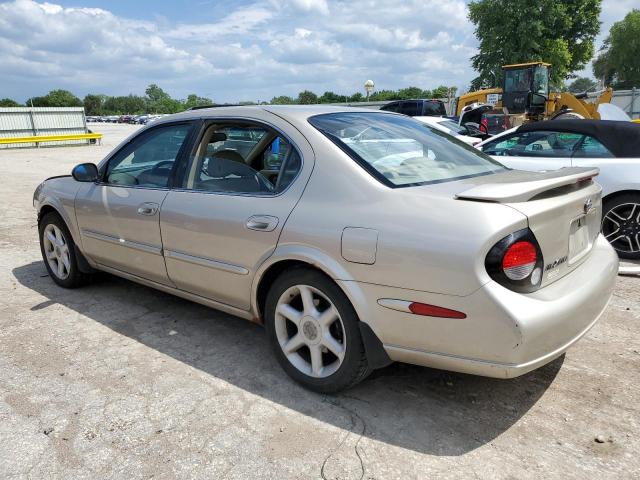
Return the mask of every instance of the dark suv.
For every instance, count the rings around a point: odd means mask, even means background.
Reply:
[[[401,113],[410,116],[447,116],[445,105],[443,101],[436,99],[419,99],[417,100],[406,100],[394,101],[387,104],[380,108],[380,110]]]

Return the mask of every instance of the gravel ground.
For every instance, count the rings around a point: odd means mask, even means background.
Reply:
[[[36,223],[31,201],[34,189],[45,177],[68,173],[76,162],[98,161],[136,126],[102,125],[91,128],[105,133],[104,145],[0,151],[0,311],[0,478],[128,479],[149,478],[324,478],[329,479],[458,478],[638,478],[640,474],[640,277],[620,277],[612,302],[596,327],[564,356],[551,364],[515,380],[495,380],[397,364],[378,371],[358,387],[337,396],[323,396],[305,391],[287,378],[270,353],[262,327],[106,274],[89,287],[71,291],[60,289],[48,278],[39,253]]]

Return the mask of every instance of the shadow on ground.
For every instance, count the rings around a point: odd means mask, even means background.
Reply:
[[[247,391],[317,419],[386,443],[428,454],[455,456],[470,451],[491,441],[518,421],[538,400],[554,380],[563,362],[564,356],[536,371],[512,380],[500,380],[453,373],[401,364],[395,364],[375,372],[361,384],[337,396],[323,396],[304,390],[288,378],[278,365],[268,346],[263,328],[225,314],[131,282],[107,275],[101,276],[90,286],[74,290],[65,290],[53,284],[41,262],[35,262],[13,269],[14,277],[24,286],[44,296],[47,300],[30,308],[35,312],[57,303],[74,310],[92,320],[173,358]]]

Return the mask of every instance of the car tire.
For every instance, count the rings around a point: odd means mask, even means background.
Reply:
[[[640,260],[640,193],[624,193],[604,202],[602,220],[601,230],[606,239],[610,241],[620,258],[631,260]]]
[[[64,288],[76,288],[88,283],[91,275],[81,272],[78,266],[78,261],[75,244],[69,230],[61,217],[56,212],[50,212],[43,216],[39,223],[39,235],[41,252],[46,269],[55,283]]]
[[[320,272],[307,268],[294,268],[285,271],[275,280],[267,295],[265,306],[265,324],[269,340],[279,363],[289,376],[308,389],[322,393],[332,393],[347,389],[362,381],[370,372],[360,331],[358,317],[348,298],[335,282]]]

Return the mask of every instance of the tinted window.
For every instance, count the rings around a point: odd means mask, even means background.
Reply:
[[[146,187],[167,187],[172,170],[181,148],[191,129],[191,125],[186,124],[159,127],[144,133],[137,139],[120,151],[109,161],[105,177],[105,181],[110,184]]]
[[[267,126],[244,123],[235,125],[211,125],[205,131],[190,165],[186,181],[185,188],[189,189],[216,192],[269,194],[284,190],[296,176],[301,167],[301,160],[297,151],[285,137]]]
[[[503,171],[505,167],[487,157],[475,149],[439,131],[410,118],[380,113],[344,113],[318,115],[310,118],[309,122],[333,141],[367,170],[384,183],[390,186],[406,186],[442,182],[482,175]],[[360,133],[352,134],[359,129]]]
[[[421,114],[421,102],[411,101],[401,102],[399,112],[405,115],[410,116],[417,116]]]
[[[531,132],[517,133],[488,143],[481,149],[489,155],[504,156],[550,157],[571,157],[574,150],[581,141],[583,136],[579,134],[562,132],[540,131],[538,132]]]
[[[399,106],[397,102],[393,102],[382,107],[380,109],[385,111],[396,112],[396,114],[399,110],[398,108]]]
[[[446,110],[443,102],[435,101],[425,101],[424,104],[424,111],[423,115],[430,116],[446,116]]]

